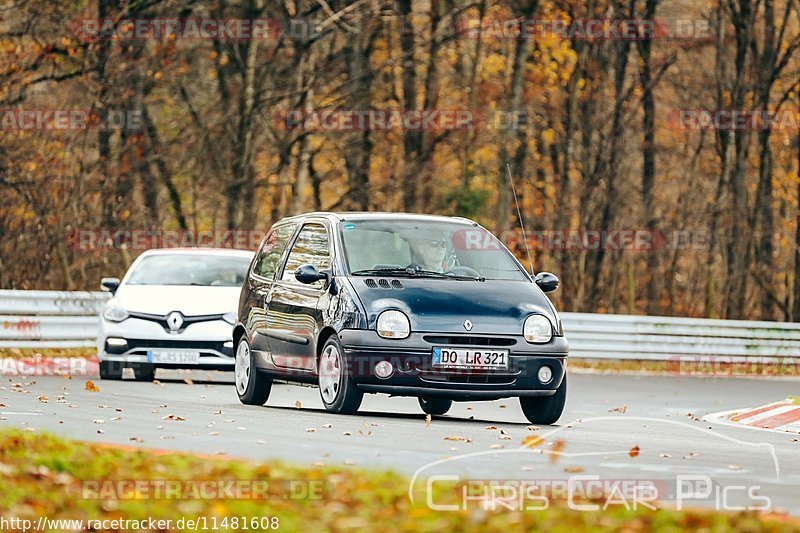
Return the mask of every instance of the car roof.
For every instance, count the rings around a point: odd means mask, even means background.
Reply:
[[[279,221],[275,224],[296,221],[300,221],[306,218],[316,217],[321,218],[326,218],[332,222],[349,221],[380,220],[386,221],[391,220],[425,221],[438,222],[454,222],[469,225],[476,225],[476,222],[466,218],[424,214],[396,212],[312,212],[284,218]]]
[[[159,255],[182,254],[207,255],[223,255],[241,257],[252,257],[254,253],[253,251],[237,249],[215,248],[189,247],[184,248],[168,248],[150,249],[144,252],[142,255]]]

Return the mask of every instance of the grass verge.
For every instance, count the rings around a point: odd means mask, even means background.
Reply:
[[[3,488],[0,492],[0,517],[101,520],[106,519],[157,519],[245,517],[277,517],[282,531],[439,531],[486,532],[516,530],[680,531],[684,530],[727,531],[800,531],[798,521],[777,515],[765,516],[751,512],[719,513],[710,511],[630,510],[620,505],[603,512],[577,512],[556,501],[547,511],[482,511],[476,506],[464,511],[449,512],[430,510],[423,501],[412,504],[407,495],[408,479],[393,473],[329,467],[300,468],[273,462],[259,464],[227,458],[194,456],[97,445],[63,439],[46,434],[0,430],[0,472],[3,476]],[[105,480],[265,480],[269,487],[263,499],[163,499],[154,498],[114,499],[91,483]],[[455,503],[455,491],[437,488],[434,499],[438,504]],[[88,495],[102,494],[104,499],[84,498]],[[307,487],[292,495],[292,486]],[[312,480],[316,488],[307,489]]]
[[[75,348],[46,348],[42,349],[38,348],[0,348],[0,358],[18,358],[23,359],[37,357],[97,357],[97,347],[77,347]]]

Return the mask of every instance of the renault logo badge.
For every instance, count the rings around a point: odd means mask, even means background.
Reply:
[[[180,329],[184,321],[182,316],[180,312],[175,311],[168,315],[166,321],[171,333],[177,333]]]
[[[463,327],[468,331],[472,331],[471,330],[473,327],[473,323],[468,319],[463,323]]]

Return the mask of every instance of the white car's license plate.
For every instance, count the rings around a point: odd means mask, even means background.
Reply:
[[[200,355],[200,351],[179,351],[159,350],[147,351],[148,357],[148,361],[154,363],[163,363],[178,364],[195,365],[199,364]]]
[[[433,366],[439,368],[486,369],[508,369],[508,350],[460,348],[446,347],[433,347]]]

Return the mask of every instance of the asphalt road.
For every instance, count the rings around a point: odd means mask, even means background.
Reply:
[[[685,505],[721,507],[725,504],[762,506],[766,495],[772,509],[800,513],[800,444],[789,435],[718,425],[700,420],[711,412],[761,405],[800,393],[800,380],[783,380],[570,374],[567,408],[558,425],[531,429],[514,398],[491,402],[457,403],[446,417],[434,417],[429,426],[415,399],[367,395],[357,416],[329,415],[323,408],[316,388],[276,384],[266,407],[243,406],[237,401],[231,375],[217,372],[158,372],[159,383],[96,381],[99,392],[85,390],[86,378],[40,377],[4,377],[0,391],[0,427],[15,426],[47,431],[82,440],[256,459],[279,459],[298,464],[321,464],[392,469],[410,476],[429,463],[444,462],[421,470],[416,480],[424,485],[431,474],[455,474],[461,478],[562,480],[572,476],[596,475],[605,480],[647,479],[667,487],[659,494],[665,505],[676,506],[678,476],[706,476],[714,482],[713,488],[698,484],[694,497],[683,487]],[[533,450],[520,447],[525,437],[542,435],[546,442]]]

